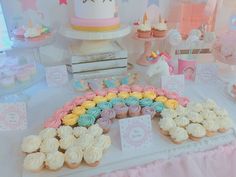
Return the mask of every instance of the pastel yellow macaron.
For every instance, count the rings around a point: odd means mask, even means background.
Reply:
[[[85,108],[85,109],[89,109],[96,106],[96,103],[93,101],[85,101],[81,106]]]
[[[109,93],[106,95],[106,99],[109,101],[113,99],[113,98],[117,98],[117,95],[114,93]]]
[[[65,116],[64,117],[62,120],[63,124],[67,126],[72,126],[76,125],[78,118],[78,116],[74,114],[69,114]]]
[[[156,102],[160,102],[164,103],[169,99],[167,97],[163,96],[158,96],[155,100]]]
[[[144,98],[148,98],[154,100],[156,97],[156,93],[152,91],[147,91],[145,92],[144,92],[143,96]]]
[[[85,114],[86,110],[84,107],[80,106],[77,106],[79,107],[74,108],[72,112],[74,114],[78,116],[83,115],[81,114]]]
[[[118,94],[118,98],[119,97],[124,99],[129,97],[130,96],[128,92],[121,92]]]
[[[168,100],[164,103],[166,107],[172,109],[176,109],[177,108],[179,104],[178,101],[171,99]]]
[[[107,100],[107,98],[102,96],[98,96],[94,97],[93,101],[97,104],[101,103],[102,102],[106,102]]]
[[[133,92],[129,94],[131,95],[130,96],[136,97],[138,99],[142,99],[143,97],[143,93],[141,92]]]

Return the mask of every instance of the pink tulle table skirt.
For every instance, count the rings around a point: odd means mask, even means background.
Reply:
[[[220,147],[216,149],[209,151],[190,154],[174,158],[170,160],[162,160],[153,162],[142,166],[138,166],[133,168],[118,171],[107,174],[102,174],[96,177],[236,177],[236,142],[233,142],[232,144]]]

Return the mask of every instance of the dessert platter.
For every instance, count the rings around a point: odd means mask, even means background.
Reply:
[[[225,109],[221,108],[212,100],[207,100],[203,102],[195,103],[190,102],[188,98],[166,90],[153,87],[154,86],[127,85],[123,85],[117,88],[105,89],[94,92],[87,92],[83,96],[79,96],[56,111],[52,115],[44,124],[44,129],[37,135],[31,135],[24,138],[22,142],[22,151],[25,155],[23,176],[62,176],[79,175],[86,176],[99,174],[99,171],[108,172],[110,166],[114,170],[140,164],[147,163],[153,160],[161,159],[176,156],[185,153],[210,149],[216,146],[231,142],[235,137],[232,122],[228,113]],[[141,151],[128,152],[121,150],[119,134],[119,121],[133,117],[138,119],[140,115],[149,115],[152,119],[152,132],[153,138],[151,147]]]

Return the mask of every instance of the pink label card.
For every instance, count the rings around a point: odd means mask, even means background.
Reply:
[[[127,151],[140,150],[148,148],[152,143],[152,129],[151,118],[149,115],[145,115],[143,116],[135,117],[131,118],[123,119],[119,121],[120,132],[121,142],[122,151]]]
[[[175,92],[181,95],[185,94],[184,93],[185,86],[185,82],[184,75],[174,75],[170,76],[163,76],[161,79],[161,87],[164,89],[166,89],[170,91]]]
[[[26,104],[23,102],[20,102],[16,103],[0,103],[0,129],[1,131],[18,130],[23,130],[27,128],[27,117]]]
[[[56,87],[65,85],[68,81],[68,74],[67,69],[65,65],[58,65],[60,66],[47,67],[46,70],[46,77],[47,83],[49,87]]]
[[[218,68],[216,64],[198,64],[197,67],[196,71],[196,75],[195,82],[200,83],[206,83],[204,84],[211,82],[217,82],[219,80],[218,75]]]

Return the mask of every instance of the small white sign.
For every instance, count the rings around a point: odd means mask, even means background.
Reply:
[[[47,83],[49,87],[55,87],[65,85],[68,81],[68,74],[67,69],[65,65],[58,65],[60,66],[47,67],[46,70],[46,77]]]
[[[173,75],[171,76],[163,76],[161,79],[161,85],[163,89],[166,89],[170,91],[178,93],[179,95],[183,95],[184,94],[185,82],[184,75]]]
[[[23,130],[27,128],[27,117],[26,104],[23,102],[20,102],[16,103],[0,103],[0,129],[1,131],[14,130]]]
[[[145,149],[149,147],[151,147],[150,146],[152,142],[152,129],[151,118],[149,115],[145,115],[143,116],[135,117],[131,118],[123,119],[119,121],[120,132],[121,142],[122,151],[128,151]]]
[[[215,82],[219,79],[218,76],[218,68],[216,64],[198,64],[197,67],[196,72],[196,76],[195,81],[198,83],[204,83]]]

